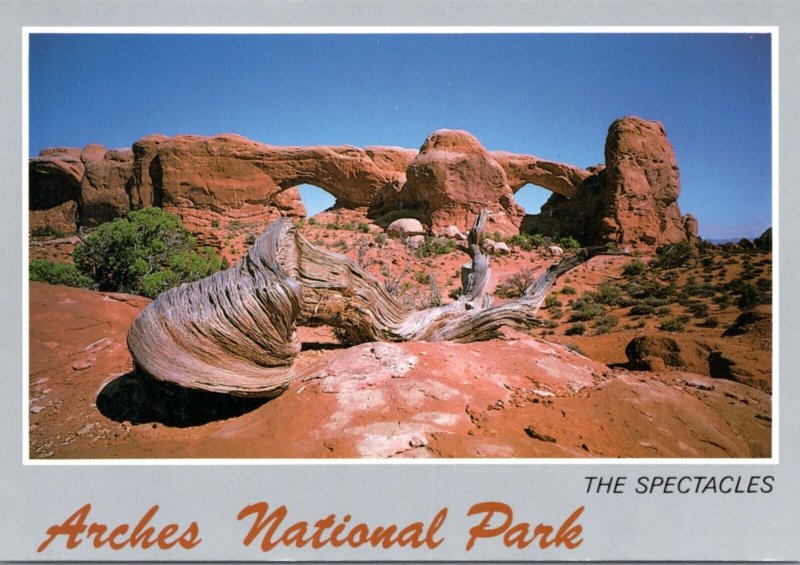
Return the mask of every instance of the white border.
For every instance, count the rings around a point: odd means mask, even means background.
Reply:
[[[431,26],[356,26],[196,27],[74,26],[24,26],[22,30],[22,177],[23,181],[22,218],[22,354],[23,465],[38,466],[107,465],[186,465],[409,465],[482,465],[486,464],[537,465],[688,465],[779,465],[779,277],[779,101],[779,26],[599,26],[595,27],[555,26],[542,27],[528,26],[465,26],[453,27]],[[679,458],[647,459],[625,458],[475,458],[441,459],[234,459],[60,459],[55,460],[33,459],[29,457],[30,426],[29,409],[29,286],[27,265],[29,261],[29,231],[28,210],[29,188],[28,168],[29,154],[29,36],[36,33],[65,34],[97,34],[252,35],[387,34],[438,34],[445,35],[468,34],[596,34],[753,33],[771,34],[772,200],[773,254],[772,261],[772,391],[771,458],[729,458],[723,459]]]

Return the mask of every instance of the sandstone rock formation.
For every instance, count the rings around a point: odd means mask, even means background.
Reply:
[[[38,157],[29,161],[30,225],[32,229],[48,225],[68,234],[74,234],[78,225],[92,227],[126,214],[130,210],[126,186],[132,175],[133,156],[130,149],[108,150],[100,145],[92,144],[82,148],[53,148],[42,151]]]
[[[696,373],[707,374],[708,356],[711,350],[708,346],[691,339],[683,339],[664,336],[644,335],[635,338],[629,342],[625,349],[625,353],[629,361],[629,367],[636,370],[643,370],[648,371],[663,370],[667,367],[685,369]]]
[[[490,156],[502,166],[506,174],[508,184],[515,193],[521,188],[528,183],[537,185],[569,198],[575,197],[581,189],[582,182],[592,175],[589,171],[567,164],[543,160],[532,155],[518,154],[500,151],[493,151]]]
[[[687,214],[683,217],[684,221],[683,225],[687,240],[691,242],[697,241],[698,237],[699,224],[696,217],[692,214]]]
[[[620,241],[640,241],[649,245],[678,242],[687,239],[683,220],[676,202],[680,191],[679,173],[673,149],[661,124],[636,118],[625,118],[616,121],[610,126],[605,148],[606,176],[606,188],[611,197],[606,206],[610,213],[603,226]]]
[[[586,244],[602,242],[651,247],[695,239],[697,235],[697,220],[692,216],[682,217],[677,202],[680,191],[679,173],[673,149],[661,124],[635,117],[625,117],[613,122],[609,128],[605,149],[605,164],[592,169],[593,175],[585,179],[580,192],[571,200],[555,194],[543,207],[539,215],[525,217],[522,230],[533,231],[569,233]]]
[[[92,227],[125,215],[130,210],[128,194],[126,188],[133,170],[133,155],[131,149],[108,150],[98,145],[89,145],[82,150],[81,157],[85,170],[81,183],[78,205],[81,214],[79,219],[82,225]]]
[[[522,230],[571,235],[585,244],[610,243],[649,247],[697,238],[697,220],[691,216],[681,217],[677,202],[680,186],[674,153],[661,124],[630,117],[613,122],[606,143],[606,165],[585,169],[521,154],[486,150],[476,138],[463,130],[438,130],[427,137],[420,150],[375,146],[360,148],[349,146],[282,147],[262,144],[231,133],[212,137],[150,135],[135,142],[131,150],[107,150],[100,146],[48,149],[30,161],[31,225],[56,224],[73,233],[77,224],[92,227],[136,209],[157,205],[177,214],[204,244],[221,245],[213,228],[231,220],[263,225],[279,217],[306,215],[296,186],[312,183],[336,197],[338,206],[354,208],[368,207],[368,215],[384,226],[403,216],[418,219],[435,234],[452,225],[461,230],[468,229],[481,209],[490,209],[489,231],[512,235]],[[529,182],[555,192],[538,216],[525,216],[513,194]]]
[[[483,208],[491,211],[489,232],[502,231],[510,234],[518,232],[518,226],[524,212],[513,200],[513,192],[508,184],[504,169],[489,153],[474,136],[465,131],[444,129],[433,132],[424,142],[419,153],[409,164],[406,172],[407,180],[400,190],[385,192],[383,201],[376,206],[381,212],[389,212],[394,209],[414,209],[420,212],[424,222],[435,232],[452,224],[464,228],[472,223]]]
[[[514,202],[513,194],[527,183],[534,183],[570,198],[580,193],[582,181],[590,176],[589,172],[572,166],[543,160],[531,155],[487,151],[475,137],[466,131],[441,129],[434,132],[426,138],[418,154],[408,165],[405,184],[387,186],[372,203],[370,214],[378,219],[382,214],[386,223],[401,214],[417,216],[435,233],[443,231],[451,224],[462,230],[468,229],[481,209],[489,209],[492,213],[489,219],[489,231],[510,235],[518,233],[524,210]]]
[[[629,369],[662,372],[668,370],[682,370],[717,378],[733,380],[768,393],[772,391],[771,342],[771,317],[764,310],[744,314],[723,334],[723,338],[709,339],[698,339],[691,336],[679,335],[666,336],[660,335],[640,335],[629,342],[625,349]],[[748,334],[747,341],[731,339],[742,334]]]
[[[50,148],[42,151],[39,156],[29,161],[29,222],[32,229],[39,227],[49,226],[65,233],[75,233],[77,220],[77,200],[79,196],[81,183],[85,170],[84,165],[80,158],[80,150],[76,148]]]
[[[764,250],[772,250],[772,228],[767,228],[754,242],[755,246],[759,249]]]
[[[278,147],[259,143],[237,135],[227,134],[213,137],[187,136],[150,136],[136,142],[133,147],[136,165],[130,201],[137,207],[160,204],[185,205],[219,210],[246,205],[263,206],[276,203],[276,198],[282,191],[307,183],[316,185],[336,197],[340,205],[351,207],[368,205],[381,187],[402,177],[403,164],[410,161],[413,152],[396,148],[370,148],[366,150],[351,146]],[[291,206],[283,209],[291,212]]]

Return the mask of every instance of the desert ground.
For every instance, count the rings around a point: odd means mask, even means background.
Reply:
[[[150,300],[138,296],[30,282],[29,457],[35,459],[204,458],[260,458],[603,457],[758,458],[771,456],[772,364],[771,253],[745,243],[702,247],[678,266],[662,269],[654,252],[634,252],[625,256],[599,256],[562,276],[540,312],[541,325],[528,331],[504,330],[503,338],[473,343],[428,342],[341,344],[332,327],[298,328],[303,347],[295,363],[297,375],[286,392],[272,399],[248,399],[185,389],[137,373],[126,345],[127,328]],[[460,285],[458,271],[468,259],[458,238],[391,238],[360,209],[335,208],[304,220],[295,220],[303,236],[316,246],[349,256],[386,285],[398,299],[415,308],[452,301]],[[491,253],[492,276],[487,288],[498,302],[512,298],[519,286],[561,258],[512,238],[508,250]],[[240,259],[268,222],[236,220],[214,227],[215,240],[231,265]],[[29,256],[67,263],[78,238],[32,239]],[[741,287],[745,283],[758,294],[745,305]]]

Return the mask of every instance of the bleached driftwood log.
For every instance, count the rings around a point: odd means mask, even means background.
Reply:
[[[137,316],[128,333],[128,346],[139,369],[160,380],[169,381],[185,387],[244,396],[274,396],[284,391],[293,377],[292,364],[301,347],[295,330],[298,325],[315,326],[326,324],[340,329],[354,343],[369,341],[481,341],[496,336],[501,326],[528,327],[537,325],[536,316],[541,304],[560,275],[598,254],[621,252],[602,247],[584,248],[554,264],[526,289],[522,298],[492,307],[492,297],[484,292],[490,277],[489,259],[481,250],[486,212],[481,213],[469,235],[467,251],[472,260],[462,268],[463,295],[451,304],[422,310],[410,310],[399,303],[382,284],[347,257],[320,250],[309,243],[288,220],[275,221],[257,240],[244,259],[233,267],[193,283],[185,284],[163,293]]]

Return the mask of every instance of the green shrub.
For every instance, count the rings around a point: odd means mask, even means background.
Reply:
[[[695,284],[688,284],[683,288],[683,292],[690,296],[703,297],[708,298],[713,297],[716,293],[714,289],[710,285],[706,284],[701,285]]]
[[[585,333],[586,327],[584,323],[579,322],[573,324],[565,331],[565,335],[582,335]]]
[[[534,248],[534,246],[531,235],[526,234],[521,234],[517,235],[513,235],[505,240],[508,245],[518,247],[523,250],[528,251]]]
[[[759,288],[746,282],[741,288],[739,298],[737,301],[737,305],[742,311],[749,310],[760,304],[769,303],[769,299],[764,295]]]
[[[414,274],[413,276],[416,281],[421,284],[429,284],[431,281],[431,277],[430,273],[419,271]]]
[[[695,317],[699,318],[703,318],[708,316],[710,308],[707,303],[693,303],[687,306],[688,311],[692,313]]]
[[[689,316],[679,316],[671,318],[665,320],[659,325],[659,329],[663,331],[674,332],[679,332],[684,330],[689,319]]]
[[[594,330],[594,335],[600,335],[608,333],[612,331],[617,325],[619,321],[617,317],[613,315],[607,314],[598,319],[595,325]]]
[[[436,280],[435,276],[429,276],[428,290],[428,294],[427,307],[438,307],[442,305],[442,297],[441,290]]]
[[[602,281],[595,292],[587,292],[585,296],[588,299],[599,304],[612,305],[619,305],[622,300],[622,290],[617,286],[607,281]]]
[[[170,258],[169,263],[169,268],[179,276],[180,282],[187,282],[202,279],[222,269],[228,267],[226,261],[216,253],[214,249],[210,247],[204,247],[196,251],[188,251],[179,253]]]
[[[731,297],[727,294],[722,294],[714,297],[713,296],[712,301],[716,303],[721,310],[727,308],[732,302]]]
[[[656,259],[654,260],[655,266],[665,269],[670,269],[684,266],[693,255],[693,250],[691,245],[686,242],[680,242],[678,243],[670,244],[659,247],[656,251],[657,255]]]
[[[555,294],[551,294],[546,297],[545,301],[544,306],[549,309],[555,307],[559,307],[563,304],[558,300],[558,296]]]
[[[129,213],[127,217],[103,224],[76,247],[72,256],[79,271],[94,280],[100,290],[129,292],[155,297],[158,289],[165,290],[168,284],[174,286],[182,282],[190,282],[209,275],[225,266],[224,262],[212,248],[195,249],[196,241],[176,216],[157,208],[150,208]]]
[[[89,288],[94,285],[94,281],[90,278],[80,273],[74,264],[54,263],[50,261],[41,259],[35,259],[29,262],[29,279],[32,281],[44,282],[49,284],[85,288]]]
[[[534,234],[530,236],[531,244],[535,247],[541,247],[550,245],[552,242],[551,238],[544,236],[540,234]]]
[[[649,297],[644,299],[644,304],[655,307],[659,307],[664,306],[670,303],[670,299],[655,297]]]
[[[648,316],[654,314],[655,310],[655,307],[647,304],[637,304],[630,309],[630,315],[635,316]]]
[[[565,286],[561,289],[561,293],[565,294],[566,295],[576,295],[578,290],[571,286]]]
[[[31,231],[31,238],[44,239],[61,238],[65,237],[65,234],[59,230],[49,225],[34,227]]]
[[[172,270],[162,270],[157,272],[146,275],[142,278],[139,288],[139,293],[148,297],[155,297],[165,291],[173,287],[178,286],[181,282],[180,276]]]
[[[669,271],[662,274],[661,277],[662,280],[667,282],[670,286],[674,285],[678,278],[678,272],[673,271]]]
[[[496,287],[494,294],[501,298],[507,299],[520,298],[524,293],[525,289],[533,283],[536,279],[532,270],[528,269],[524,269],[519,272],[504,278]]]
[[[518,247],[523,250],[528,251],[532,249],[550,245],[552,241],[549,237],[538,234],[517,234],[504,239],[501,237],[495,241],[504,241],[509,245]]]
[[[632,298],[643,299],[649,303],[653,300],[661,299],[667,301],[674,299],[675,289],[674,285],[663,284],[655,280],[645,280],[647,281],[631,282],[626,287],[626,291]]]
[[[603,305],[585,301],[583,300],[578,300],[573,306],[573,310],[568,320],[570,322],[584,322],[596,318],[605,314],[606,310]]]
[[[715,317],[708,316],[704,321],[697,325],[700,327],[709,328],[714,328],[718,327],[719,323],[718,319]]]
[[[646,325],[646,321],[640,317],[635,324],[625,324],[623,327],[628,330],[644,328]]]
[[[577,249],[580,248],[580,244],[577,240],[569,236],[559,238],[558,242],[561,247],[565,250]]]
[[[456,246],[455,242],[447,238],[434,237],[426,236],[424,240],[416,250],[416,256],[419,258],[423,258],[445,254],[449,253],[456,250]]]
[[[623,269],[622,274],[627,277],[634,277],[638,276],[642,274],[646,271],[646,265],[642,262],[637,259],[633,259],[631,262],[626,265]]]
[[[568,343],[564,346],[569,350],[585,357],[586,355],[584,352],[577,344]]]
[[[464,289],[462,287],[458,287],[453,289],[448,293],[448,297],[453,300],[456,300],[460,298],[464,293]]]

